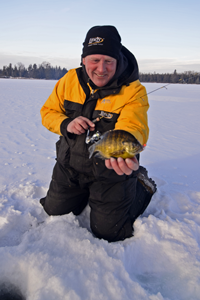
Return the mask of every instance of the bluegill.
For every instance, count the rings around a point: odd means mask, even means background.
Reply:
[[[126,131],[122,130],[110,130],[101,135],[100,140],[95,143],[89,147],[89,157],[90,159],[95,152],[95,157],[98,157],[104,159],[108,159],[112,157],[117,158],[117,157],[121,157],[124,159],[128,158],[132,158],[137,154],[141,152],[144,148],[140,143],[133,135]]]

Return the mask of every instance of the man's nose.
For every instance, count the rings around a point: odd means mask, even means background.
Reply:
[[[106,65],[105,62],[101,61],[100,61],[98,65],[98,70],[100,73],[104,73],[106,69]]]

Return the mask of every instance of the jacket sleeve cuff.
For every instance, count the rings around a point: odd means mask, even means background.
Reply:
[[[72,118],[67,118],[63,121],[62,122],[60,126],[60,130],[62,135],[66,137],[70,135],[69,134],[71,135],[71,133],[67,132],[67,127],[69,123],[74,119]]]

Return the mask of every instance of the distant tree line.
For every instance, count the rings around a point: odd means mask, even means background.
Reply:
[[[169,73],[162,74],[156,73],[147,73],[149,74],[141,73],[139,74],[139,78],[141,82],[148,82],[167,83],[181,83],[196,84],[200,84],[200,73],[189,71],[182,73],[177,73],[176,70],[171,74]]]
[[[30,64],[27,69],[21,62],[18,63],[13,67],[11,63],[7,66],[3,66],[3,69],[0,69],[0,77],[3,78],[13,78],[11,77],[18,78],[24,78],[45,79],[55,79],[57,80],[64,76],[67,72],[66,68],[61,69],[60,67],[52,67],[50,63],[46,62],[44,62],[41,64],[37,66],[37,64]]]
[[[37,66],[37,64],[30,64],[27,69],[20,61],[18,64],[13,67],[11,63],[7,66],[3,66],[3,69],[0,69],[0,78],[24,78],[47,79],[54,79],[58,80],[62,77],[68,72],[66,68],[61,69],[61,67],[52,67],[50,63],[44,62]],[[162,74],[158,73],[140,73],[139,78],[141,82],[147,82],[168,83],[181,83],[196,84],[200,84],[200,73],[191,71],[181,73],[177,73],[175,69],[173,73],[166,73]]]

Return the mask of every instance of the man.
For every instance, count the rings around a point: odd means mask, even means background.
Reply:
[[[118,241],[133,236],[133,223],[138,216],[143,213],[156,190],[156,186],[152,179],[148,178],[146,169],[139,167],[139,155],[131,159],[114,158],[103,160],[94,156],[89,159],[88,145],[85,141],[89,129],[91,137],[97,130],[101,133],[114,129],[120,129],[130,132],[142,145],[146,144],[148,138],[147,111],[149,107],[146,91],[139,81],[137,62],[133,54],[121,44],[121,38],[115,26],[95,26],[89,30],[83,43],[82,62],[82,67],[70,70],[65,76],[58,81],[52,93],[41,110],[42,122],[45,127],[51,131],[60,135],[60,139],[57,143],[57,161],[53,171],[52,178],[47,196],[40,201],[48,215],[60,215],[72,212],[76,215],[80,214],[88,202],[91,208],[90,219],[91,229],[95,236],[110,241]]]

